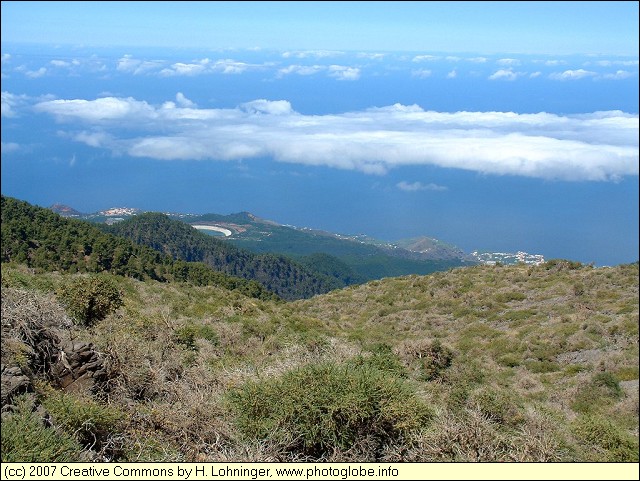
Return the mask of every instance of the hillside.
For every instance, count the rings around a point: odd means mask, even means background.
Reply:
[[[141,281],[119,276],[107,277],[122,295],[123,305],[93,326],[84,326],[63,309],[66,289],[79,275],[38,273],[17,263],[2,266],[2,322],[3,402],[15,406],[3,415],[2,461],[237,461],[448,462],[638,462],[638,264],[596,268],[556,259],[537,266],[475,266],[427,275],[384,279],[285,304],[255,299],[220,287]],[[72,379],[55,363],[63,349],[79,377]],[[51,427],[44,427],[39,416],[46,410]]]
[[[64,218],[48,209],[41,208],[13,198],[1,196],[1,216],[2,262],[22,263],[38,271],[53,271],[91,273],[105,272],[142,280],[151,279],[164,282],[190,282],[198,285],[215,284],[231,289],[237,289],[260,298],[273,298],[278,297],[256,282],[235,277],[216,271],[201,263],[176,261],[150,248],[134,244],[130,241],[105,233],[94,225],[79,220]]]
[[[159,213],[144,213],[104,228],[112,234],[129,239],[137,244],[148,246],[173,258],[191,262],[202,262],[218,271],[224,272],[230,275],[257,281],[271,291],[288,300],[304,298],[329,291],[344,285],[333,278],[314,272],[310,269],[283,256],[267,254],[257,255],[204,234],[184,223]]]
[[[321,254],[330,256],[350,270],[349,277],[354,280],[352,283],[410,274],[426,274],[464,265],[472,265],[476,262],[455,247],[433,240],[440,247],[430,252],[422,252],[406,249],[398,245],[384,242],[364,236],[346,236],[318,230],[281,225],[245,212],[226,216],[214,214],[185,217],[181,219],[193,225],[215,225],[229,230],[231,234],[222,240],[257,253],[276,253],[293,257],[303,263],[308,263],[306,257]]]

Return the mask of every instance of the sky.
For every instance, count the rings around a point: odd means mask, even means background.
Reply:
[[[227,214],[244,211],[285,224],[393,240],[427,235],[470,251],[526,252],[605,265],[638,261],[638,2],[2,2],[2,193],[45,207],[61,202],[86,213],[120,206],[167,212]]]

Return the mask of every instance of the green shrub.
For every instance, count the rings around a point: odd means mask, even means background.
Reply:
[[[327,363],[302,367],[289,372],[279,378],[248,382],[244,386],[229,393],[229,401],[235,414],[238,428],[247,438],[261,440],[268,439],[282,445],[288,451],[321,458],[339,449],[348,449],[361,440],[366,439],[380,446],[405,435],[424,426],[432,415],[430,410],[402,380],[366,366],[340,365]]]
[[[452,363],[454,355],[453,351],[447,347],[441,344],[440,340],[436,339],[431,344],[425,351],[421,359],[424,379],[429,381],[441,378],[444,370],[450,367]]]
[[[191,350],[196,350],[196,339],[205,339],[215,345],[219,344],[219,339],[217,333],[211,326],[203,325],[188,324],[176,330],[175,335],[176,341]]]
[[[33,402],[27,396],[22,396],[16,399],[16,410],[9,414],[3,412],[1,435],[1,456],[2,462],[21,462],[25,463],[48,462],[74,462],[81,461],[81,447],[75,439],[69,435],[44,426],[43,422],[37,414],[33,412]]]
[[[575,434],[581,442],[587,445],[591,448],[596,448],[597,458],[591,461],[608,462],[638,462],[639,458],[638,451],[638,440],[627,433],[610,421],[600,416],[588,414],[580,417],[574,422],[572,427]]]
[[[592,383],[595,387],[599,387],[604,388],[608,395],[616,399],[621,397],[623,392],[618,380],[612,373],[608,372],[600,372],[595,374],[593,378]]]
[[[51,414],[54,424],[63,429],[66,433],[73,434],[81,445],[87,448],[91,447],[100,449],[117,428],[118,422],[124,417],[120,411],[111,407],[102,405],[92,400],[79,397],[59,391],[50,390],[42,402],[46,410]]]
[[[469,400],[470,403],[478,407],[480,411],[490,420],[499,424],[506,425],[516,425],[524,422],[524,412],[520,403],[513,394],[505,391],[489,387],[485,387],[473,393]]]
[[[399,377],[407,377],[407,371],[405,367],[389,345],[384,343],[379,343],[372,346],[368,349],[371,354],[367,356],[360,355],[349,362],[355,366],[375,369],[383,372],[387,372]]]
[[[96,275],[87,277],[75,277],[61,286],[58,290],[57,294],[71,316],[79,323],[86,326],[92,326],[123,305],[123,297],[115,284],[108,278]]]

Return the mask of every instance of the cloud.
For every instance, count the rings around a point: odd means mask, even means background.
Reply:
[[[414,69],[416,70],[412,70],[412,76],[420,78],[427,78],[431,76],[432,75],[432,71],[428,69]]]
[[[505,66],[517,66],[521,64],[521,61],[517,59],[509,58],[505,58],[501,59],[498,59],[496,62],[497,64]]]
[[[438,60],[442,57],[431,55],[416,55],[412,60],[413,62],[432,61]]]
[[[361,52],[357,54],[358,59],[359,58],[363,58],[373,60],[382,60],[387,55],[384,53],[377,53]]]
[[[126,54],[118,60],[116,68],[119,71],[130,73],[137,75],[160,69],[164,65],[164,61],[151,61],[135,59],[130,54]]]
[[[512,81],[518,78],[522,73],[515,72],[510,68],[508,69],[501,69],[497,71],[488,77],[489,80],[501,80]]]
[[[340,51],[324,50],[306,50],[304,51],[289,51],[282,53],[282,57],[287,58],[321,58],[334,57],[344,55],[344,52]]]
[[[531,78],[536,78],[542,75],[542,72],[538,71],[534,72],[533,72],[528,76]]]
[[[3,53],[1,56],[1,63],[5,63],[10,61],[11,57],[12,56],[8,53]]]
[[[421,182],[417,182],[409,183],[405,181],[401,181],[395,185],[401,190],[409,192],[424,191],[445,191],[449,189],[446,187],[431,183],[427,184],[422,184]]]
[[[446,78],[452,79],[457,77],[457,73],[455,69],[451,71],[446,75]]]
[[[339,65],[328,65],[330,66],[316,65],[309,66],[301,65],[290,65],[290,66],[279,69],[276,75],[280,78],[286,75],[293,74],[301,75],[305,76],[314,75],[321,72],[327,72],[329,76],[341,80],[355,80],[359,79],[361,72],[359,68]]]
[[[359,79],[361,73],[359,68],[337,65],[330,65],[328,68],[329,76],[337,78],[339,80],[345,80],[350,81]]]
[[[9,118],[17,116],[16,108],[21,106],[27,100],[27,96],[23,95],[16,95],[6,91],[2,91],[0,97],[1,101],[0,116]]]
[[[553,73],[549,75],[549,78],[556,80],[578,80],[584,78],[596,76],[596,72],[584,70],[585,69],[578,69],[576,70],[566,70],[561,73]]]
[[[1,152],[2,154],[6,154],[18,151],[20,147],[19,148],[19,144],[12,142],[1,142]]]
[[[38,78],[44,76],[48,70],[44,67],[40,67],[38,70],[32,71],[29,70],[25,71],[25,75],[30,78]]]
[[[618,70],[614,73],[604,74],[603,73],[602,78],[607,79],[619,80],[628,78],[632,76],[632,73],[624,70]]]
[[[470,62],[477,63],[485,63],[489,60],[485,57],[475,57],[471,58],[467,58],[466,60]]]
[[[547,66],[554,66],[563,65],[567,63],[566,61],[562,60],[548,60],[543,63]]]
[[[192,108],[196,107],[196,104],[187,98],[180,92],[179,91],[176,95],[176,101],[180,107],[183,107]]]
[[[50,115],[72,127],[81,123],[80,131],[68,134],[77,141],[107,149],[117,154],[165,160],[195,160],[226,161],[268,157],[280,162],[345,169],[380,175],[400,166],[437,166],[497,175],[510,175],[571,181],[605,181],[638,174],[638,115],[614,111],[561,116],[547,113],[523,114],[508,112],[444,112],[426,111],[417,105],[394,105],[338,114],[306,115],[296,112],[288,101],[259,99],[226,109],[205,109],[162,104],[155,106],[133,98],[106,97],[93,100],[75,99],[42,101],[33,106],[36,111]],[[406,182],[404,188],[437,187]]]
[[[326,69],[326,66],[316,65],[309,66],[301,65],[292,65],[278,70],[278,76],[281,77],[285,75],[291,74],[304,75],[302,76],[312,75],[316,74]]]
[[[266,68],[267,64],[251,64],[230,59],[221,59],[216,61],[212,61],[205,57],[204,59],[196,60],[190,63],[177,62],[166,68],[162,69],[159,73],[160,76],[194,76],[204,74],[218,73],[227,74],[241,74],[248,70],[254,70]]]

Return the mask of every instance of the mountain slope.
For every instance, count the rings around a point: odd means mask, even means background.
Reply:
[[[245,212],[227,216],[211,214],[180,219],[193,225],[211,225],[228,229],[232,234],[223,240],[256,253],[276,253],[294,257],[303,263],[315,262],[319,259],[305,261],[304,257],[321,253],[335,258],[332,263],[339,262],[347,266],[351,273],[352,283],[390,277],[413,274],[422,275],[455,267],[476,264],[463,253],[452,247],[448,249],[439,248],[442,258],[433,253],[425,254],[404,249],[397,246],[361,236],[344,236],[317,230],[296,228],[261,219],[251,214]],[[440,242],[441,247],[447,245]]]
[[[48,271],[110,273],[142,280],[151,279],[164,282],[173,281],[186,281],[201,285],[215,284],[231,289],[237,289],[251,296],[262,298],[275,298],[273,294],[257,283],[218,272],[203,264],[175,261],[148,247],[137,245],[130,241],[104,232],[94,224],[74,219],[64,218],[48,209],[41,208],[13,198],[1,196],[1,216],[2,262],[23,263],[34,269]]]
[[[271,291],[288,300],[308,297],[342,287],[341,282],[316,272],[283,256],[267,254],[257,255],[206,235],[181,221],[173,220],[164,214],[154,213],[144,213],[104,228],[109,232],[128,239],[138,244],[145,245],[177,259],[202,262],[221,272],[257,281]]]
[[[281,462],[503,462],[629,463],[631,470],[638,461],[638,263],[598,269],[559,259],[537,266],[478,266],[421,276],[384,279],[295,302],[281,303],[251,299],[214,286],[138,282],[113,276],[123,294],[126,307],[91,327],[70,324],[55,296],[56,286],[67,281],[67,277],[2,265],[2,350],[3,376],[12,374],[35,391],[34,395],[16,396],[3,407],[1,458],[24,462],[53,462],[63,439],[67,461],[166,462],[262,462],[276,459]],[[50,354],[53,365],[61,348],[70,351],[69,340],[97,358],[107,370],[109,383],[94,386],[96,393],[67,390],[37,354]],[[51,416],[46,428],[35,407],[40,403]],[[45,449],[34,450],[24,437],[41,441]]]

